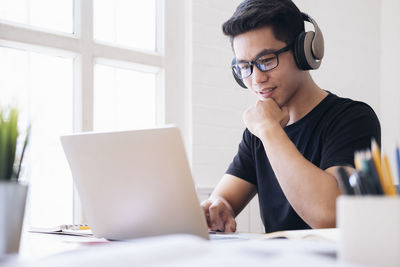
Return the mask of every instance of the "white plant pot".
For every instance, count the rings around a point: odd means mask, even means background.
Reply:
[[[28,186],[14,182],[0,181],[0,257],[1,257],[7,254],[18,253],[25,208]]]

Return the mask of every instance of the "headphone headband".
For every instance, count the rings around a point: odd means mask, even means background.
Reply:
[[[302,13],[304,22],[305,21],[307,21],[314,25],[315,34],[312,43],[312,52],[314,57],[319,60],[323,60],[322,59],[324,55],[324,42],[322,33],[318,25],[314,19],[313,19],[307,14],[303,12]]]

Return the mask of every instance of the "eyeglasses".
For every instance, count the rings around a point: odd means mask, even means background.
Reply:
[[[279,54],[287,51],[291,49],[292,44],[290,44],[285,47],[279,50],[273,52],[269,52],[263,55],[252,61],[248,62],[242,62],[236,63],[232,65],[232,69],[236,77],[240,79],[244,79],[250,76],[253,72],[253,66],[255,65],[260,71],[265,72],[275,69],[279,64]]]

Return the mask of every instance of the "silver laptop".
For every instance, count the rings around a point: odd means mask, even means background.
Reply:
[[[165,127],[152,129],[99,133],[84,133],[62,136],[61,140],[87,220],[95,236],[113,240],[122,240],[134,238],[181,233],[193,234],[208,239],[209,237],[205,219],[198,200],[179,130],[174,127]]]

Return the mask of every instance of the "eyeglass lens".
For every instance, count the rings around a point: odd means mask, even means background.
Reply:
[[[233,66],[233,69],[236,74],[238,78],[243,79],[248,77],[252,74],[253,70],[253,65],[254,65],[261,71],[265,72],[273,69],[277,67],[278,63],[278,59],[276,55],[274,54],[267,54],[262,56],[256,60],[252,62],[250,62],[238,63]]]

